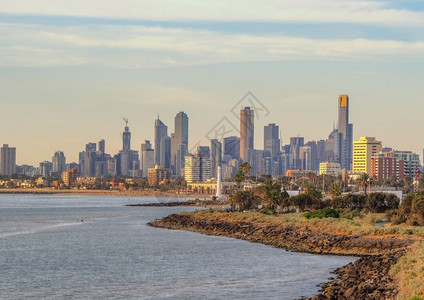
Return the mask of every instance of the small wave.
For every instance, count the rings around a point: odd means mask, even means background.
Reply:
[[[18,231],[0,233],[0,238],[4,238],[12,236],[30,234],[38,233],[41,232],[56,228],[71,226],[79,225],[82,223],[78,222],[75,222],[71,223],[66,223],[54,224],[31,229],[20,230]]]

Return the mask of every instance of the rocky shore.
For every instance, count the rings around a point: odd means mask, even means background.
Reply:
[[[172,202],[168,202],[150,203],[132,204],[128,204],[125,206],[136,207],[168,207],[187,206],[205,207],[208,206],[220,206],[225,205],[228,203],[222,201],[204,200],[186,200],[188,201]]]
[[[250,222],[232,222],[230,218],[222,219],[208,219],[198,218],[190,214],[174,214],[160,220],[149,223],[150,226],[171,229],[192,231],[212,235],[225,236],[270,245],[292,251],[322,254],[360,256],[360,259],[339,269],[335,272],[340,278],[323,285],[321,294],[310,299],[395,299],[397,292],[397,286],[389,275],[389,270],[405,252],[406,248],[414,242],[408,239],[390,238],[375,238],[324,233],[313,231],[307,228],[300,228],[292,226],[278,225]]]

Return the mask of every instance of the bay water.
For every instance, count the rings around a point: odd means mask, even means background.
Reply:
[[[145,223],[175,213],[197,209],[192,207],[128,207],[124,204],[145,203],[173,200],[150,197],[75,196],[67,195],[12,195],[0,194],[0,299],[295,299],[316,294],[319,289],[318,285],[328,280],[333,270],[355,260],[351,257],[325,256],[288,252],[269,246],[223,237],[208,236],[197,233],[151,228]]]

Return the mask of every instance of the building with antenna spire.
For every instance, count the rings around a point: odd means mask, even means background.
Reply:
[[[138,176],[140,172],[140,163],[138,151],[131,150],[131,132],[129,131],[128,120],[129,119],[123,118],[125,122],[125,126],[124,131],[122,134],[123,142],[123,148],[119,153],[117,159],[117,174],[124,176]]]

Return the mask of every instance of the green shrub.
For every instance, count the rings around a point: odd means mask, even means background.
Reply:
[[[304,216],[305,217],[308,219],[315,218],[338,218],[340,217],[339,213],[335,210],[330,208],[325,208],[323,209],[318,210],[311,212],[305,213]]]
[[[276,215],[276,211],[273,209],[269,207],[264,207],[258,211],[261,213],[267,215]]]

